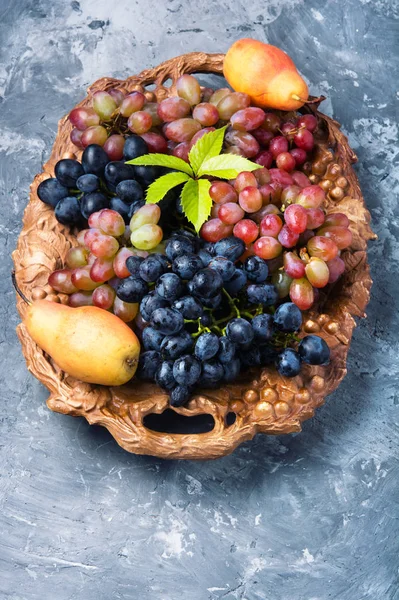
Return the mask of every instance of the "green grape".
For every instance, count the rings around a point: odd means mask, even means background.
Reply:
[[[113,307],[113,313],[123,321],[127,323],[132,321],[136,317],[139,308],[139,304],[135,303],[128,303],[121,300],[117,297],[115,297]]]
[[[217,106],[220,118],[227,121],[231,118],[233,114],[242,109],[247,108],[250,104],[250,98],[247,94],[238,92],[234,92],[228,95],[227,95],[221,99]]]
[[[117,104],[112,96],[108,92],[104,91],[97,91],[93,96],[93,109],[99,116],[102,121],[110,121],[114,112],[117,108]]]
[[[146,204],[139,209],[132,217],[130,223],[130,228],[132,232],[146,224],[157,224],[159,220],[161,215],[161,211],[160,207],[156,204]]]
[[[86,266],[89,253],[87,249],[83,247],[74,247],[69,249],[66,255],[65,260],[66,265],[71,269],[82,266]]]
[[[162,240],[163,236],[163,232],[161,228],[157,225],[153,224],[146,224],[133,231],[131,235],[131,239],[132,245],[140,250],[150,250],[156,247]]]
[[[185,74],[178,78],[176,82],[176,90],[179,97],[183,98],[188,101],[191,106],[198,105],[201,101],[201,90],[200,85],[196,79],[196,78],[191,75]]]
[[[276,288],[280,298],[284,298],[288,296],[290,289],[292,278],[287,275],[283,270],[279,270],[272,274],[272,283]]]
[[[231,94],[232,90],[228,88],[220,88],[214,92],[209,99],[209,102],[214,105],[217,106],[220,101],[226,96],[230,94]]]

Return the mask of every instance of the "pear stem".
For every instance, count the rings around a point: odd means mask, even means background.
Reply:
[[[16,280],[16,275],[14,269],[11,274],[12,282],[14,287],[16,291],[26,304],[31,305],[32,303],[23,293],[19,287]]]
[[[302,98],[296,94],[292,94],[292,96],[291,96],[295,101],[299,101],[303,102],[307,104],[310,104],[319,103],[326,99],[325,98],[324,96],[320,96],[311,100]]]

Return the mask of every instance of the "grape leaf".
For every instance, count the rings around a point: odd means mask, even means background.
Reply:
[[[195,144],[191,149],[189,153],[189,160],[193,170],[196,174],[203,163],[208,159],[219,155],[222,149],[225,131],[227,126],[221,128],[203,135]]]
[[[224,154],[207,159],[203,164],[202,164],[198,172],[198,176],[208,175],[225,179],[234,179],[241,171],[252,171],[261,167],[261,165],[252,162],[242,156],[230,154]]]
[[[193,172],[189,164],[183,160],[175,156],[157,153],[151,153],[136,158],[128,161],[127,160],[127,164],[147,166],[158,166],[170,168],[179,171],[186,173],[190,176],[193,176]]]
[[[212,183],[205,179],[201,180],[194,180],[190,179],[185,185],[182,190],[181,199],[183,211],[188,220],[193,224],[197,233],[198,233],[202,225],[208,218],[210,214],[212,206],[212,200],[209,194],[209,189]]]
[[[191,179],[188,174],[180,172],[174,172],[165,175],[158,178],[147,188],[146,197],[146,204],[153,204],[161,201],[169,190]]]

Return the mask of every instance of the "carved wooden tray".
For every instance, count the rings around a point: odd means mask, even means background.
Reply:
[[[328,394],[335,390],[346,373],[346,358],[355,324],[354,317],[363,317],[372,282],[370,277],[366,253],[367,242],[375,237],[369,225],[370,216],[365,206],[356,176],[351,165],[357,159],[336,122],[312,108],[305,108],[303,112],[314,112],[320,120],[317,150],[310,177],[313,183],[319,183],[326,190],[329,210],[344,212],[349,217],[353,239],[352,246],[342,254],[347,270],[342,278],[327,295],[321,295],[318,306],[306,314],[301,334],[316,333],[324,338],[330,347],[332,356],[331,364],[326,367],[303,366],[301,374],[293,379],[283,378],[273,368],[257,369],[237,383],[216,391],[198,392],[186,407],[169,410],[167,395],[157,386],[136,381],[119,388],[110,388],[81,383],[60,370],[49,357],[36,346],[21,323],[17,329],[29,370],[50,390],[47,406],[56,412],[85,417],[89,423],[105,426],[121,446],[129,452],[167,458],[190,459],[210,459],[229,454],[241,443],[252,438],[256,433],[279,434],[300,431],[302,422],[312,416]],[[19,286],[28,297],[65,302],[67,297],[54,293],[47,283],[48,275],[55,269],[61,267],[65,253],[76,241],[67,228],[57,223],[52,209],[41,202],[36,193],[39,183],[53,174],[56,161],[77,151],[69,139],[71,125],[65,116],[60,122],[57,137],[49,160],[31,185],[30,201],[25,211],[22,230],[13,257]],[[160,100],[169,95],[177,78],[184,73],[222,73],[223,54],[191,53],[174,58],[125,81],[108,78],[100,79],[89,88],[89,95],[98,90],[119,87],[129,91],[137,90],[146,91],[147,98]],[[17,307],[22,317],[25,310],[25,304],[17,297]],[[173,83],[171,89],[163,85],[168,79]],[[156,84],[153,92],[144,89],[151,84]],[[89,105],[88,96],[78,106]]]

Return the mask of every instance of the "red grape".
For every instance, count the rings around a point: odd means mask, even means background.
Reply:
[[[305,265],[301,259],[293,252],[285,252],[284,255],[284,269],[287,274],[293,279],[297,279],[301,278],[305,276]]]
[[[246,245],[250,244],[255,241],[258,237],[259,233],[259,229],[256,223],[249,219],[243,219],[237,223],[234,227],[233,232],[234,236],[239,238],[243,240]]]
[[[251,158],[257,155],[259,151],[259,144],[255,138],[251,133],[242,131],[231,130],[226,133],[225,138],[227,144],[230,144],[239,148],[247,158]]]
[[[84,147],[82,140],[82,134],[84,133],[76,128],[73,128],[70,134],[70,139],[73,144],[79,148],[83,149]]]
[[[130,274],[126,266],[126,261],[129,257],[134,255],[134,252],[128,248],[124,247],[118,251],[113,260],[113,267],[115,274],[118,278],[127,278]]]
[[[329,278],[328,283],[335,283],[341,276],[345,270],[345,263],[340,257],[336,256],[336,257],[326,262],[329,270]]]
[[[191,108],[189,102],[183,98],[174,96],[165,99],[161,101],[158,105],[157,111],[160,118],[165,122],[171,122],[189,115],[191,111]]]
[[[298,241],[298,245],[302,247],[302,246],[306,246],[308,241],[313,237],[315,236],[315,232],[309,229],[307,229],[301,234],[300,235]]]
[[[221,99],[217,105],[217,108],[219,113],[220,119],[227,121],[233,116],[233,114],[242,109],[247,108],[250,104],[250,97],[246,93],[234,92],[225,96]]]
[[[303,172],[299,171],[293,171],[291,174],[294,183],[302,188],[312,185],[309,179]]]
[[[227,88],[220,88],[214,91],[210,98],[209,97],[209,102],[216,106],[221,100],[221,99],[230,94],[231,94],[231,89]]]
[[[304,232],[307,227],[308,215],[306,209],[301,206],[297,204],[290,204],[286,209],[284,213],[284,219],[286,224],[290,230],[296,233],[300,233]]]
[[[168,148],[167,146],[167,142],[163,136],[154,132],[149,131],[149,132],[142,134],[141,136],[144,140],[148,146],[149,152],[154,153],[166,153]]]
[[[259,190],[261,193],[263,201],[263,205],[267,205],[273,202],[276,198],[276,192],[274,187],[270,184],[265,184],[260,187]]]
[[[103,309],[108,310],[112,308],[116,294],[115,290],[110,286],[105,284],[100,286],[94,290],[92,296],[93,304],[98,307]]]
[[[183,98],[192,106],[199,104],[201,100],[201,90],[200,85],[196,79],[196,78],[188,74],[186,74],[179,77],[176,82],[176,90],[179,97]]]
[[[152,122],[152,126],[155,127],[159,126],[163,123],[161,118],[159,117],[158,112],[158,103],[156,102],[147,102],[144,107],[143,111],[151,116]]]
[[[286,121],[281,127],[281,133],[286,137],[288,141],[292,141],[296,131],[297,127],[296,122],[292,121]]]
[[[142,111],[137,111],[132,113],[128,119],[127,125],[130,130],[134,133],[140,135],[150,130],[153,125],[152,117],[148,112]]]
[[[227,225],[234,225],[244,217],[244,210],[237,203],[231,202],[221,205],[215,205],[215,207],[218,207],[218,213],[217,215],[222,222]]]
[[[334,241],[328,237],[320,236],[314,236],[308,241],[307,248],[310,255],[315,257],[320,258],[327,262],[336,257],[338,253],[338,248]]]
[[[293,231],[286,225],[284,225],[278,235],[278,240],[283,247],[288,248],[294,247],[297,243],[299,238],[299,234]]]
[[[92,228],[88,230],[85,230],[84,243],[87,248],[91,249],[91,246],[94,240],[98,238],[98,237],[102,235],[99,229],[97,228]],[[94,213],[97,215],[96,218],[97,220],[99,217],[99,213]]]
[[[182,142],[178,144],[177,144],[173,150],[172,151],[173,156],[175,156],[187,162],[189,161],[189,156],[188,158],[189,152],[191,147],[190,142]]]
[[[281,195],[281,200],[282,204],[287,205],[294,203],[301,189],[299,186],[293,185],[289,185],[282,190]]]
[[[281,213],[279,209],[276,205],[272,204],[267,204],[269,205],[264,205],[260,210],[255,213],[251,213],[251,219],[255,221],[256,223],[260,224],[263,219],[266,215],[273,214],[280,215]]]
[[[218,218],[213,218],[215,219],[211,219],[202,225],[200,232],[202,238],[209,242],[216,242],[230,235],[234,227],[226,225]]]
[[[269,236],[277,238],[278,235],[283,226],[283,222],[281,218],[276,214],[268,214],[261,220],[259,229],[261,236]]]
[[[139,306],[137,303],[128,303],[124,302],[117,297],[115,297],[113,308],[113,313],[123,321],[127,323],[132,321],[136,316],[138,312]]]
[[[263,199],[262,195],[260,191],[257,187],[253,186],[246,186],[239,194],[239,204],[245,212],[250,213],[257,212],[261,208],[263,203]]]
[[[91,108],[82,108],[75,108],[70,112],[68,117],[73,126],[79,130],[82,131],[86,130],[89,127],[96,126],[100,124],[100,118],[98,114]]]
[[[287,139],[283,136],[276,136],[270,141],[269,146],[269,150],[272,154],[273,158],[276,159],[279,154],[282,153],[288,152],[289,146]]]
[[[117,212],[113,210],[109,209],[104,209],[100,211],[98,219],[98,226],[102,233],[115,237],[118,237],[124,234],[125,228],[125,224],[122,216]]]
[[[313,230],[319,228],[325,221],[325,215],[322,209],[318,208],[306,208],[307,216],[307,229]]]
[[[213,95],[214,93],[214,89],[209,87],[202,87],[201,85],[201,100],[203,103],[207,103]]]
[[[93,229],[98,229],[99,227],[99,219],[101,211],[98,211],[93,213],[89,216],[88,223],[90,228]]]
[[[85,237],[86,233],[90,231],[89,229],[85,229],[78,232],[76,238],[79,245],[84,247],[88,249],[90,247],[86,244],[85,240]]]
[[[281,125],[281,119],[274,113],[270,112],[266,112],[265,115],[265,119],[263,125],[263,126],[266,130],[271,132],[273,133],[277,133]]]
[[[117,134],[113,134],[105,142],[103,147],[111,161],[118,161],[122,159],[125,140],[124,136]]]
[[[330,213],[326,215],[325,222],[325,226],[328,227],[333,226],[337,226],[347,228],[349,227],[349,220],[347,216],[343,213],[337,213]]]
[[[300,148],[293,148],[290,152],[291,156],[294,158],[295,164],[296,166],[300,166],[305,163],[305,162],[307,160],[307,156],[306,151]]]
[[[109,95],[113,98],[118,107],[119,106],[120,106],[122,102],[126,95],[126,91],[115,88],[112,88],[108,90]]]
[[[213,201],[218,204],[224,204],[228,202],[237,202],[238,200],[237,192],[235,190],[229,183],[222,181],[213,181],[209,190],[209,193]]]
[[[254,251],[257,256],[266,260],[272,259],[278,257],[282,252],[282,246],[275,238],[267,236],[259,238],[254,244]]]
[[[300,278],[298,279],[294,279],[291,284],[289,294],[292,301],[294,303],[302,310],[308,310],[312,305],[314,301],[314,291],[312,286],[306,278]]]
[[[218,204],[214,203],[211,209],[211,214],[209,215],[213,218],[217,218],[219,216],[219,212],[222,205],[223,206],[222,204]]]
[[[278,168],[273,168],[269,170],[269,171],[271,178],[271,182],[274,183],[278,183],[285,187],[292,185],[294,183],[292,178],[290,174],[283,170]]]
[[[247,171],[241,171],[237,176],[234,182],[234,186],[235,190],[239,193],[245,188],[250,186],[253,187],[257,187],[257,181],[254,173]]]
[[[264,168],[259,168],[253,171],[253,173],[257,181],[258,185],[262,186],[269,183],[271,179],[270,176],[268,169],[263,167]]]
[[[165,136],[169,139],[178,143],[183,142],[189,142],[197,132],[201,129],[201,125],[193,119],[189,118],[182,118],[167,124],[164,129]]]
[[[93,96],[93,109],[99,116],[102,121],[110,121],[114,113],[117,108],[117,104],[112,96],[108,92],[104,91],[96,91]]]
[[[273,133],[270,132],[266,130],[262,127],[261,127],[250,132],[253,135],[260,145],[266,148],[274,137]]]
[[[91,268],[88,264],[87,266],[79,267],[73,270],[71,278],[73,285],[79,290],[92,291],[101,284],[92,280],[90,274]]]
[[[326,286],[328,282],[330,273],[326,262],[319,258],[313,257],[307,264],[305,268],[306,275],[309,281],[313,287],[318,288],[322,288]]]
[[[304,127],[311,132],[312,132],[316,129],[317,125],[318,124],[317,119],[314,115],[308,114],[300,116],[297,123],[298,127]]]
[[[79,291],[70,295],[68,299],[68,305],[72,307],[91,306],[93,305],[92,296],[92,292]]]
[[[84,266],[87,264],[88,254],[89,254],[87,249],[83,247],[73,247],[68,250],[65,259],[66,266],[72,269],[80,266]]]
[[[297,197],[296,202],[301,205],[305,208],[316,208],[320,207],[323,203],[325,199],[325,192],[320,186],[316,185],[312,185],[304,188],[300,192]]]
[[[288,152],[283,152],[278,155],[276,159],[276,164],[279,169],[282,169],[288,172],[290,172],[295,169],[296,163],[294,157]]]
[[[215,129],[214,127],[207,127],[202,129],[201,129],[196,133],[195,133],[190,142],[190,148],[202,137],[208,133],[216,130]]]
[[[265,115],[264,111],[260,108],[253,107],[249,107],[238,111],[231,116],[230,121],[234,129],[242,131],[251,131],[260,127],[263,123],[265,119]]]
[[[81,140],[82,145],[85,147],[92,144],[97,144],[103,146],[106,141],[108,137],[107,131],[104,127],[100,126],[94,126],[88,128],[82,133]]]
[[[115,255],[119,248],[119,244],[117,240],[113,237],[109,235],[99,235],[91,242],[90,247],[91,253],[100,258],[111,258]]]
[[[235,145],[231,146],[227,146],[225,153],[228,154],[236,155],[245,157],[246,156],[244,151],[240,148],[237,146],[233,146]]]
[[[79,290],[73,283],[71,278],[73,273],[68,269],[61,269],[55,271],[51,273],[48,279],[48,283],[55,291],[66,294],[71,294]]]
[[[196,106],[193,110],[193,118],[197,120],[201,125],[207,127],[215,125],[219,119],[219,113],[217,109],[212,103],[202,102]]]
[[[119,110],[120,114],[124,117],[130,117],[132,113],[139,111],[143,108],[146,100],[145,96],[140,92],[135,91],[125,97],[120,106]]]
[[[270,151],[266,150],[257,154],[255,158],[254,157],[254,162],[263,166],[264,167],[269,169],[271,166],[273,161],[273,157]]]
[[[308,152],[313,149],[314,143],[314,138],[311,132],[307,129],[301,129],[294,137],[294,142],[297,147],[302,149]]]
[[[325,226],[317,232],[318,236],[324,236],[334,241],[340,251],[350,246],[352,242],[352,234],[350,230],[345,227],[335,226],[331,226],[325,227]]]

